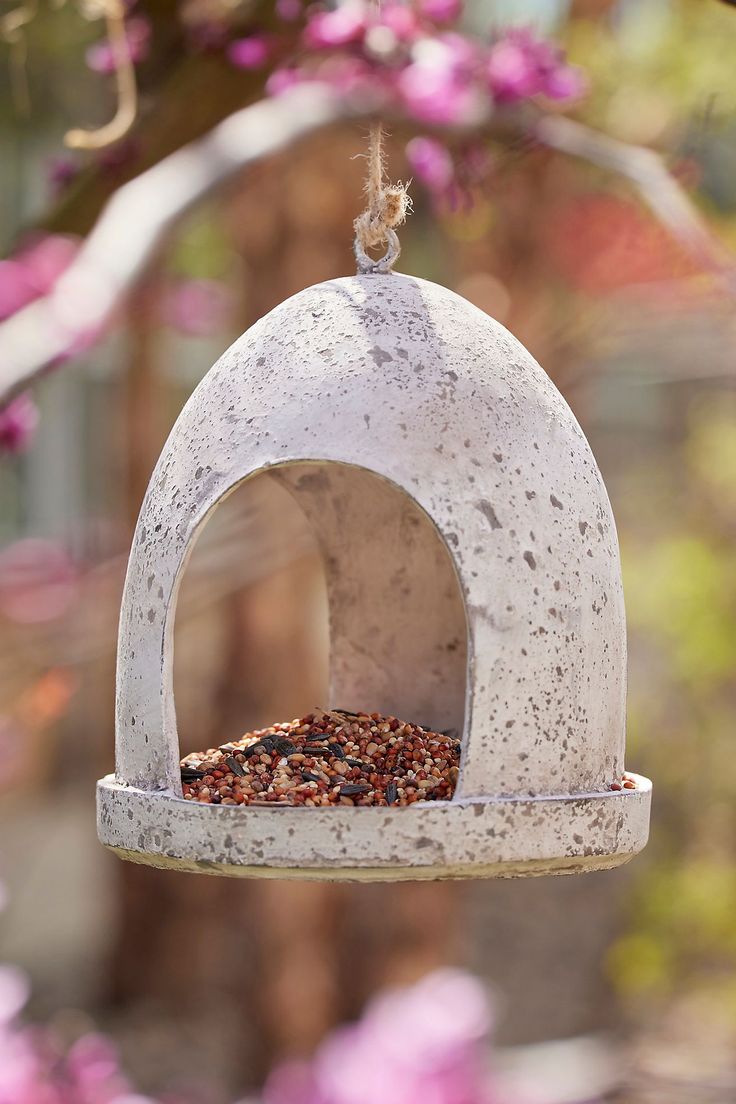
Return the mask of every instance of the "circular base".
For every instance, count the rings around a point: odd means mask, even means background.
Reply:
[[[647,843],[652,786],[648,779],[633,775],[637,789],[578,795],[455,800],[396,808],[370,807],[315,809],[275,805],[271,808],[203,805],[161,792],[147,792],[118,784],[112,775],[100,780],[97,787],[99,840],[125,859],[159,867],[231,876],[365,881],[526,876],[596,870],[624,864]]]

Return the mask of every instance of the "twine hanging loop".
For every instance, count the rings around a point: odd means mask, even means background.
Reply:
[[[403,223],[412,206],[405,184],[388,184],[385,179],[385,172],[383,148],[383,129],[379,123],[371,127],[368,157],[368,170],[364,189],[367,201],[366,208],[354,221],[354,251],[359,274],[388,274],[399,256],[401,247],[395,228]],[[386,253],[377,261],[370,257],[368,250],[377,248],[386,243]]]

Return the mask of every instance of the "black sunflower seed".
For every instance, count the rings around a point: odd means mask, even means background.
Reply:
[[[242,749],[242,753],[246,756],[249,757],[255,754],[270,754],[274,749],[274,739],[271,737],[267,737],[254,744]]]
[[[205,772],[192,767],[181,766],[181,775],[182,781],[193,781],[203,779]]]
[[[225,758],[225,763],[234,775],[242,777],[245,776],[245,771],[242,766],[233,755],[230,755]]]
[[[318,782],[321,780],[319,776],[315,774],[308,771],[302,771],[302,777],[305,782]]]
[[[395,782],[391,781],[386,787],[385,792],[385,797],[387,804],[392,805],[398,798],[398,788]]]
[[[352,767],[356,767],[362,770],[370,771],[373,769],[373,765],[369,763],[366,763],[361,760],[357,760],[353,758],[346,757],[345,761]]]
[[[305,745],[302,750],[304,754],[314,756],[326,756],[330,754],[330,751],[328,747],[320,746]]]
[[[339,787],[339,792],[340,796],[351,796],[370,792],[371,788],[369,785],[353,783],[349,783]]]
[[[276,750],[281,756],[287,756],[297,753],[298,749],[292,742],[284,739],[277,741]]]
[[[346,757],[345,753],[341,745],[337,742],[333,742],[328,745],[329,752],[331,752],[336,758],[343,761]]]

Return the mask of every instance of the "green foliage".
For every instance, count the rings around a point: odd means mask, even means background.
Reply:
[[[732,394],[724,393],[696,402],[689,411],[686,437],[679,452],[669,453],[669,509],[660,510],[655,527],[634,527],[623,538],[625,578],[634,679],[630,694],[630,731],[635,762],[656,781],[652,843],[640,869],[629,931],[610,951],[611,974],[624,993],[632,997],[664,998],[676,991],[719,988],[722,1007],[732,1007],[727,992],[736,967],[736,871],[732,855],[736,829],[736,684],[736,572],[733,560],[734,508],[736,504],[736,406]],[[641,468],[630,477],[641,482]]]

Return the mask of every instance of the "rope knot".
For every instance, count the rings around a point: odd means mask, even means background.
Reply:
[[[411,208],[411,201],[405,184],[386,184],[383,151],[383,132],[380,124],[371,128],[369,151],[367,155],[369,164],[364,190],[367,198],[367,207],[354,221],[355,240],[354,249],[359,273],[388,274],[399,255],[401,246],[395,228],[403,223]],[[368,254],[368,250],[377,248],[385,242],[387,247],[385,255],[375,262]]]

